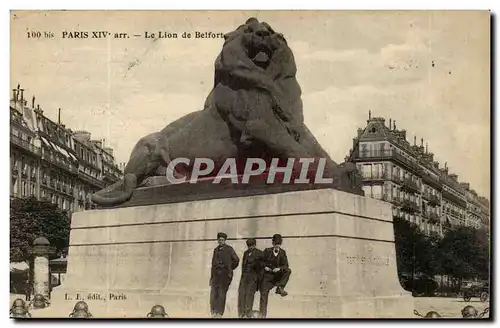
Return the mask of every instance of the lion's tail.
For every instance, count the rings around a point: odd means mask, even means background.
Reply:
[[[102,190],[95,193],[91,196],[92,201],[96,204],[102,206],[112,206],[120,204],[130,199],[134,191],[137,186],[137,177],[131,173],[127,173],[123,179],[108,187]]]

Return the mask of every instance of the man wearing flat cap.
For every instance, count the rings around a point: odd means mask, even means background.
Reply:
[[[220,232],[217,234],[218,246],[214,249],[212,261],[210,284],[211,288],[210,302],[211,312],[213,317],[222,317],[224,313],[226,300],[226,295],[233,278],[233,271],[239,266],[239,258],[232,247],[226,244],[227,234]]]
[[[248,248],[244,253],[242,263],[242,273],[238,293],[238,313],[240,318],[247,317],[249,316],[253,306],[254,300],[254,296],[258,288],[262,274],[262,267],[261,263],[262,259],[262,251],[256,248],[256,239],[250,237],[246,242]]]
[[[275,234],[272,238],[273,247],[266,248],[263,253],[263,261],[262,261],[264,268],[263,277],[260,286],[260,311],[264,318],[267,316],[267,308],[269,292],[272,288],[276,286],[276,293],[284,297],[289,294],[284,290],[291,274],[287,257],[285,250],[281,248],[282,242],[282,236],[279,234]]]

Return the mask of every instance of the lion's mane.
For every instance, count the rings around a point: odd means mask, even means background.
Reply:
[[[303,110],[301,98],[301,90],[296,78],[297,71],[293,54],[286,41],[282,35],[274,32],[266,23],[258,23],[263,24],[272,32],[271,41],[273,53],[266,69],[262,68],[256,65],[247,55],[247,51],[250,41],[250,34],[247,30],[247,25],[243,25],[234,31],[226,34],[222,50],[215,62],[215,79],[214,88],[215,92],[208,97],[214,97],[215,107],[230,107],[232,111],[238,111],[251,103],[255,103],[255,99],[248,99],[254,97],[264,98],[266,94],[270,102],[273,102],[272,107],[275,114],[287,128],[290,134],[296,134],[303,122]],[[217,93],[217,88],[222,89]]]

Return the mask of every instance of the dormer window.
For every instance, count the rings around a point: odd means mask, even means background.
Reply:
[[[376,133],[377,131],[376,127],[374,126],[373,125],[369,131],[371,133]]]

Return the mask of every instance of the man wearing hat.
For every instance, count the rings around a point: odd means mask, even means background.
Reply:
[[[240,318],[247,317],[249,316],[253,306],[254,300],[254,296],[258,288],[262,274],[262,267],[261,263],[262,259],[262,251],[256,248],[256,240],[253,238],[249,238],[246,242],[248,248],[244,253],[242,263],[242,273],[238,293],[238,313]]]
[[[211,288],[210,302],[211,312],[213,317],[220,317],[224,314],[226,299],[226,295],[233,277],[233,272],[238,266],[239,262],[239,258],[232,247],[226,244],[227,234],[220,232],[217,234],[218,246],[214,249],[212,261],[210,284]]]
[[[284,297],[289,294],[284,289],[289,279],[291,272],[285,250],[281,248],[282,242],[282,236],[279,234],[275,234],[272,238],[273,247],[266,248],[263,253],[263,259],[262,264],[264,267],[263,277],[260,286],[260,311],[264,318],[267,316],[267,306],[269,293],[272,288],[276,286],[276,293]]]

